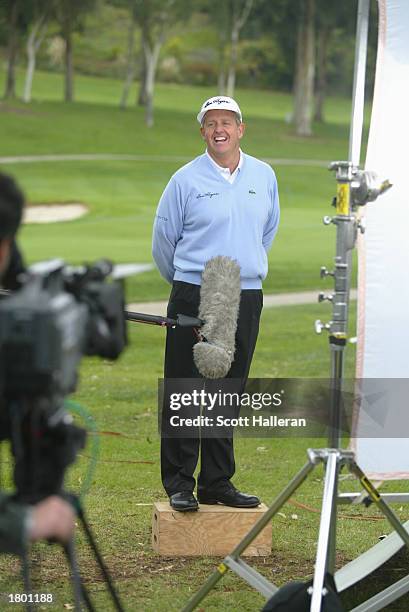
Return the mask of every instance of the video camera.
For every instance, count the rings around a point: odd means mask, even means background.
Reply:
[[[73,424],[71,416],[64,409],[64,397],[76,389],[79,363],[83,355],[96,355],[109,359],[117,359],[127,343],[123,285],[112,278],[113,266],[109,261],[101,260],[94,264],[75,268],[67,266],[60,259],[33,265],[26,273],[20,289],[0,301],[0,395],[4,405],[0,410],[1,429],[0,438],[11,438],[15,464],[14,478],[18,500],[34,504],[48,495],[61,493],[65,468],[75,460],[78,450],[85,445],[86,431]]]

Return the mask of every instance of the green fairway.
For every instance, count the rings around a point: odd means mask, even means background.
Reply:
[[[78,103],[60,104],[61,77],[55,74],[37,73],[34,86],[34,102],[28,106],[18,103],[0,106],[0,122],[3,156],[66,154],[107,154],[147,156],[147,161],[101,160],[41,162],[3,165],[3,170],[13,173],[21,182],[31,203],[82,202],[88,206],[88,215],[77,221],[48,225],[27,225],[21,233],[22,244],[29,261],[60,256],[73,263],[105,256],[118,261],[151,262],[150,242],[153,217],[161,192],[172,174],[181,164],[204,151],[195,116],[200,103],[211,91],[205,88],[158,84],[156,99],[156,123],[153,129],[146,128],[143,119],[143,109],[134,107],[122,112],[117,105],[121,85],[118,81],[81,76],[76,78]],[[243,91],[236,93],[245,111],[247,131],[243,144],[244,150],[253,155],[279,161],[272,164],[278,177],[282,212],[281,226],[270,256],[270,272],[264,286],[267,292],[295,291],[319,286],[319,267],[332,264],[335,231],[321,226],[322,215],[331,213],[330,203],[335,190],[335,181],[326,168],[327,161],[346,157],[349,119],[349,101],[340,99],[328,99],[328,124],[315,126],[315,136],[309,139],[294,137],[292,127],[283,121],[291,109],[291,97],[281,93]],[[128,298],[140,301],[166,297],[169,289],[155,270],[130,280]],[[297,160],[305,165],[291,165],[293,159]],[[315,159],[320,165],[307,165]]]
[[[81,76],[76,77],[77,103],[62,104],[62,75],[38,72],[35,77],[32,103],[26,106],[20,102],[0,104],[1,156],[108,154],[141,156],[137,159],[45,161],[0,164],[2,170],[16,175],[32,204],[79,202],[88,206],[87,216],[72,222],[24,226],[20,239],[26,258],[30,262],[59,256],[74,264],[107,256],[117,262],[152,262],[150,250],[152,224],[159,196],[174,170],[204,150],[195,116],[203,100],[215,91],[206,88],[159,84],[155,95],[155,128],[145,127],[142,108],[131,107],[122,112],[118,107],[122,83],[114,80]],[[130,326],[130,346],[117,363],[84,358],[76,400],[91,413],[100,436],[100,455],[85,502],[92,528],[128,611],[143,612],[178,611],[214,568],[217,558],[164,558],[152,553],[150,538],[152,501],[166,499],[161,485],[157,425],[157,381],[162,375],[164,332],[161,328],[134,324]],[[347,157],[350,101],[330,97],[327,106],[327,124],[315,125],[313,138],[295,138],[292,127],[284,120],[291,110],[291,96],[267,91],[238,90],[237,94],[247,127],[242,150],[254,156],[271,159],[278,178],[282,213],[281,226],[270,255],[270,270],[264,286],[266,294],[319,288],[331,292],[331,280],[319,281],[320,266],[331,268],[335,249],[335,226],[324,227],[321,218],[332,213],[331,203],[336,184],[325,164]],[[331,369],[327,336],[317,337],[313,331],[314,319],[330,320],[330,306],[316,305],[265,309],[251,376],[268,378],[299,377],[327,377]],[[320,467],[273,521],[273,553],[268,557],[250,561],[276,584],[312,576],[322,493],[323,472]],[[326,439],[282,438],[237,438],[237,486],[270,503],[305,462],[308,446],[326,446]],[[378,541],[389,529],[373,508],[343,507],[339,523],[337,563],[338,567]],[[33,547],[33,578],[36,592],[52,592],[55,604],[38,609],[72,609],[73,600],[62,555],[57,567],[56,547],[43,544]],[[202,611],[252,611],[260,608],[264,599],[237,577],[228,574],[201,606]],[[129,300],[142,301],[165,298],[170,290],[156,270],[133,277],[127,282]],[[98,610],[111,610],[100,578],[81,534],[78,548],[80,564]],[[21,592],[17,561],[10,557],[0,557],[0,593]],[[79,492],[86,481],[92,448],[90,443],[69,473],[67,487]],[[355,345],[348,345],[346,353],[346,376],[354,376]],[[3,452],[1,473],[10,472],[10,459]],[[404,490],[404,483],[385,484],[384,491]],[[342,482],[343,490],[359,490],[355,481]],[[355,307],[352,303],[350,333],[355,335]],[[400,519],[407,520],[407,507],[395,508]],[[0,609],[19,610],[19,606],[7,606],[1,602]],[[405,603],[389,609],[406,611]],[[20,72],[18,87],[21,93],[22,76]]]

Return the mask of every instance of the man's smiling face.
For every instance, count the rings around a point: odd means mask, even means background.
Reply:
[[[220,162],[229,160],[239,152],[239,142],[244,133],[244,124],[237,121],[237,116],[234,112],[227,110],[209,110],[204,117],[201,133],[207,145],[208,152],[215,160]]]

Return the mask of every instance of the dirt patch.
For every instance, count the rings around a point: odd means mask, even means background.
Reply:
[[[83,204],[77,203],[65,203],[61,204],[37,205],[27,206],[24,211],[23,219],[23,223],[29,224],[34,223],[51,223],[74,220],[84,216],[88,211],[87,207]]]

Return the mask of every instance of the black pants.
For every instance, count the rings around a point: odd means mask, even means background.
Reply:
[[[235,472],[233,438],[161,438],[161,469],[163,485],[168,495],[184,490],[193,491],[195,486],[194,472],[198,461],[200,448],[201,464],[198,480],[198,491],[225,489]],[[236,350],[234,360],[227,377],[241,379],[243,388],[247,379],[257,339],[263,300],[262,290],[242,290],[241,295],[238,324],[236,335]],[[193,362],[193,349],[196,339],[192,329],[168,328],[166,341],[165,364],[165,378],[201,378]],[[175,280],[170,296],[167,315],[173,319],[178,313],[197,317],[200,297],[200,286]],[[169,418],[170,411],[165,392],[165,400],[163,408],[163,419]]]

